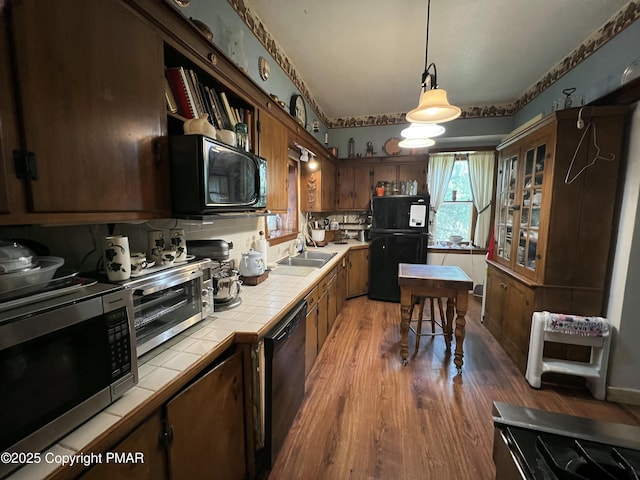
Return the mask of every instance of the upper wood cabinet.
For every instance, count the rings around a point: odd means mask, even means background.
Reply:
[[[121,2],[108,0],[74,3],[56,3],[26,0],[12,3],[2,11],[3,35],[1,63],[12,71],[11,88],[16,100],[15,105],[8,101],[6,88],[0,103],[3,129],[2,155],[10,196],[7,217],[0,219],[3,224],[12,223],[105,219],[101,214],[115,214],[119,218],[165,216],[169,212],[168,167],[154,141],[166,133],[166,118],[162,84],[163,66],[162,41],[155,29]],[[12,65],[6,63],[12,55],[15,60]]]
[[[338,197],[337,210],[370,210],[370,204],[372,193],[372,166],[343,166],[338,169]]]
[[[273,212],[286,212],[288,207],[288,196],[289,188],[295,188],[295,185],[288,185],[288,136],[286,128],[276,119],[266,112],[261,110],[259,113],[259,155],[267,160],[267,208]]]
[[[336,204],[336,167],[328,154],[324,153],[317,156],[315,166],[308,163],[301,164],[301,184],[300,188],[301,202],[301,210],[307,212],[322,212],[335,210]]]
[[[395,182],[418,180],[418,194],[427,194],[427,184],[426,180],[427,168],[427,159],[425,155],[408,155],[403,156],[344,158],[338,160],[338,200],[337,209],[343,211],[357,211],[370,209],[370,200],[374,193],[374,188],[378,182]]]

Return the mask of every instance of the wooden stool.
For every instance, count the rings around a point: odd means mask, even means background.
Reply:
[[[443,308],[441,298],[439,297],[418,297],[419,305],[419,310],[416,329],[415,330],[411,324],[409,326],[416,336],[416,349],[418,348],[420,339],[423,336],[447,335],[447,323],[445,317],[445,312]],[[430,301],[430,309],[431,333],[421,333],[423,318],[424,306],[427,299]],[[437,301],[440,314],[440,323],[437,322],[435,318],[435,309],[434,300]],[[436,333],[435,328],[436,323],[442,328],[442,333]],[[415,302],[411,307],[409,317],[412,318]]]
[[[550,315],[557,315],[547,312],[534,312],[532,320],[526,375],[527,382],[534,388],[540,388],[542,374],[546,372],[553,372],[585,377],[586,385],[596,399],[604,400],[606,395],[606,379],[611,337],[608,327],[599,336],[593,336],[559,332],[550,330],[547,325]],[[590,362],[579,362],[543,357],[543,349],[545,341],[558,343],[587,346],[591,347]],[[608,326],[607,319],[600,317],[593,317],[593,319],[602,322],[603,326]]]

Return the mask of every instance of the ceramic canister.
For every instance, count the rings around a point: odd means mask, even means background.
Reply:
[[[170,229],[170,246],[175,249],[175,262],[182,262],[186,260],[187,255],[187,251],[186,238],[185,233],[183,229]]]
[[[155,230],[148,232],[148,250],[149,260],[153,262],[157,262],[158,266],[162,261],[162,252],[165,248],[164,232],[161,230]]]
[[[129,244],[128,237],[122,236],[107,236],[104,240],[104,264],[109,281],[121,281],[130,278],[131,272],[131,268]]]

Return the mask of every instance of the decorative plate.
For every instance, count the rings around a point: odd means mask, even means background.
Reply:
[[[307,124],[306,115],[306,108],[304,100],[302,96],[293,94],[291,98],[290,105],[289,103],[290,110],[290,114],[295,117],[300,124],[305,128]]]
[[[261,56],[259,58],[259,72],[260,78],[264,81],[265,81],[269,78],[270,74],[270,68],[269,64],[265,58]]]
[[[383,149],[387,155],[397,155],[401,152],[401,148],[399,147],[399,143],[402,139],[395,137],[390,137],[384,144]]]

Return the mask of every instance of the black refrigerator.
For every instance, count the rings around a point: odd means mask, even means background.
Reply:
[[[368,295],[370,299],[394,302],[400,302],[400,289],[398,285],[398,263],[405,263],[425,264],[427,259],[429,204],[429,195],[403,196],[389,196],[373,197],[372,204],[372,225],[370,233],[369,276],[369,290]]]

